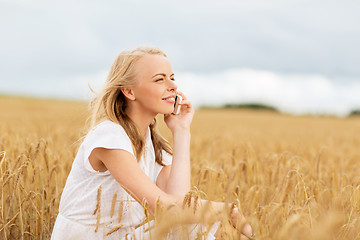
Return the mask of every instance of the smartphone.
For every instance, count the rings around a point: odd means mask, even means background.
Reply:
[[[175,110],[171,113],[175,115],[179,114],[181,106],[180,104],[182,100],[182,97],[180,95],[176,95],[175,100],[174,109]]]

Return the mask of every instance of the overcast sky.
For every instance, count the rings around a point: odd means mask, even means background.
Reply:
[[[0,0],[0,93],[79,99],[91,98],[88,83],[96,90],[100,88],[114,59],[122,50],[135,48],[140,45],[152,45],[161,48],[167,55],[172,64],[178,84],[196,106],[202,105],[245,102],[258,102],[273,105],[281,110],[294,113],[329,113],[344,115],[354,108],[360,108],[360,2],[356,0],[333,1],[329,0],[253,0],[249,1],[233,0],[215,1],[211,0],[191,1],[132,0],[94,1],[90,0],[36,1]]]

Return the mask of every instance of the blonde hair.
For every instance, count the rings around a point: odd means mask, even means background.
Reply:
[[[138,59],[145,55],[150,54],[161,55],[167,57],[167,55],[157,48],[153,47],[142,46],[133,50],[121,52],[116,59],[113,64],[102,92],[90,103],[90,106],[92,113],[90,120],[90,128],[104,120],[109,120],[119,124],[124,128],[131,141],[137,161],[139,161],[141,157],[144,148],[145,142],[134,122],[129,117],[126,113],[126,99],[121,90],[121,88],[130,86],[135,84],[135,77],[134,66]],[[151,137],[155,152],[155,161],[162,165],[164,165],[162,161],[162,150],[164,150],[170,154],[172,154],[172,149],[168,142],[161,136],[156,127],[156,119],[154,119],[150,125]]]

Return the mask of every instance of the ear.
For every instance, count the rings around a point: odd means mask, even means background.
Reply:
[[[132,88],[121,88],[121,90],[125,97],[130,100],[133,101],[136,99],[135,96],[135,94]]]

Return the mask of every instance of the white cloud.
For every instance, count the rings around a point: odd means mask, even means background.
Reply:
[[[213,74],[203,74],[185,73],[177,75],[179,88],[186,93],[196,106],[203,105],[221,105],[225,103],[236,103],[257,102],[272,105],[283,111],[296,114],[312,113],[319,114],[328,114],[347,115],[352,108],[360,107],[360,95],[355,93],[360,93],[360,83],[353,82],[339,86],[329,79],[319,75],[289,74],[283,74],[266,71],[247,69],[233,69]]]

